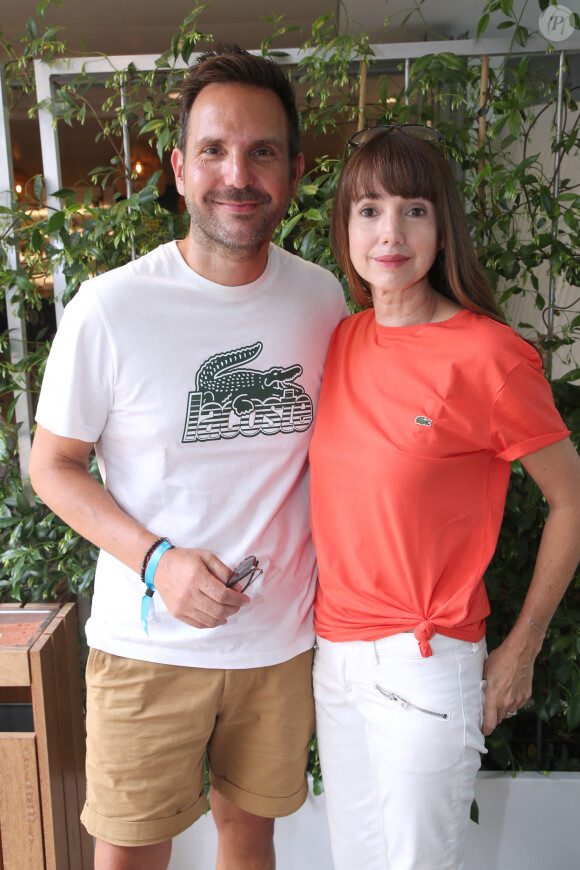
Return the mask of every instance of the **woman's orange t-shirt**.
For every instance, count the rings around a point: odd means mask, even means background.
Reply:
[[[489,605],[482,577],[495,550],[503,514],[511,461],[565,438],[569,433],[556,409],[536,351],[508,327],[465,310],[445,322],[390,328],[377,325],[372,309],[346,319],[337,327],[329,349],[313,437],[310,448],[312,523],[319,568],[319,583],[315,606],[315,628],[319,635],[333,641],[372,640],[399,632],[414,631],[424,655],[430,655],[429,640],[435,632],[474,642],[483,638]]]

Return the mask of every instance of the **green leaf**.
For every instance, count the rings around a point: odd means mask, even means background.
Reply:
[[[40,251],[42,247],[43,237],[41,233],[37,227],[32,231],[30,243],[33,250],[36,254]]]
[[[525,46],[528,40],[529,36],[529,32],[527,28],[521,25],[517,25],[514,36],[515,42],[521,46]]]
[[[490,19],[490,15],[486,12],[481,18],[478,23],[476,33],[478,39],[483,35],[489,24]]]
[[[40,202],[43,200],[44,185],[44,181],[42,176],[38,175],[34,177],[33,186],[33,192],[36,200]]]
[[[158,134],[157,147],[157,152],[160,160],[163,161],[164,157],[164,153],[167,148],[168,144],[171,140],[172,132],[168,127],[164,127]]]
[[[566,718],[568,726],[571,730],[577,729],[580,725],[580,691],[569,702],[566,714]]]
[[[454,70],[463,71],[465,68],[465,63],[464,59],[450,52],[443,52],[439,54],[439,58],[444,62],[447,67]]]
[[[156,201],[158,198],[158,192],[156,187],[152,186],[147,186],[138,193],[138,201],[141,205],[145,205],[152,202]]]
[[[569,648],[575,641],[575,637],[572,635],[566,635],[557,637],[553,640],[550,646],[550,651],[554,654],[562,652]]]
[[[302,218],[302,215],[299,213],[288,220],[284,224],[279,236],[279,240],[282,241],[289,235]]]
[[[320,188],[319,188],[318,184],[312,183],[308,184],[301,184],[299,189],[300,193],[304,196],[313,196],[317,194]]]
[[[521,117],[519,112],[517,109],[510,112],[507,118],[508,125],[513,135],[517,137],[521,131]]]
[[[36,39],[38,35],[37,25],[34,19],[28,19],[25,24],[25,28],[28,35],[32,39]]]
[[[65,211],[58,211],[53,213],[48,220],[47,227],[48,233],[52,235],[56,234],[60,230],[64,227],[65,221]]]

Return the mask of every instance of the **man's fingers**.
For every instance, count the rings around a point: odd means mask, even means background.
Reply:
[[[204,628],[211,628],[224,623],[242,607],[250,601],[249,597],[232,588],[228,588],[225,583],[232,571],[212,553],[181,548],[173,548],[162,555],[155,577],[155,585],[172,616],[195,627]]]

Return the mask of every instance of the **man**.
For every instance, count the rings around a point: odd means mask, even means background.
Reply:
[[[30,468],[33,487],[52,509],[101,549],[87,635],[91,649],[87,670],[87,799],[82,820],[96,840],[96,870],[163,870],[170,860],[171,840],[204,813],[203,755],[207,752],[211,783],[211,806],[219,834],[218,870],[273,870],[273,818],[294,812],[304,801],[307,744],[313,728],[310,676],[315,559],[309,530],[307,451],[329,337],[346,310],[339,284],[328,273],[269,244],[273,231],[285,213],[303,170],[293,90],[278,65],[230,45],[208,52],[190,71],[182,91],[179,146],[171,156],[178,190],[184,195],[192,222],[186,239],[164,245],[139,260],[87,282],[67,308],[47,365]],[[226,587],[233,566],[253,554],[264,572],[244,594],[242,583]],[[94,444],[107,488],[101,487],[88,473],[88,459]]]

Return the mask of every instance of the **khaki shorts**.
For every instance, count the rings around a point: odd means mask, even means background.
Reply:
[[[190,826],[208,807],[204,785],[204,753],[207,753],[211,786],[227,799],[250,813],[265,817],[288,816],[302,805],[308,795],[305,774],[309,741],[314,728],[311,676],[312,650],[279,665],[254,669],[219,670],[162,665],[118,657],[91,649],[87,669],[87,799],[81,819],[91,835],[115,845],[146,845],[170,839]]]

